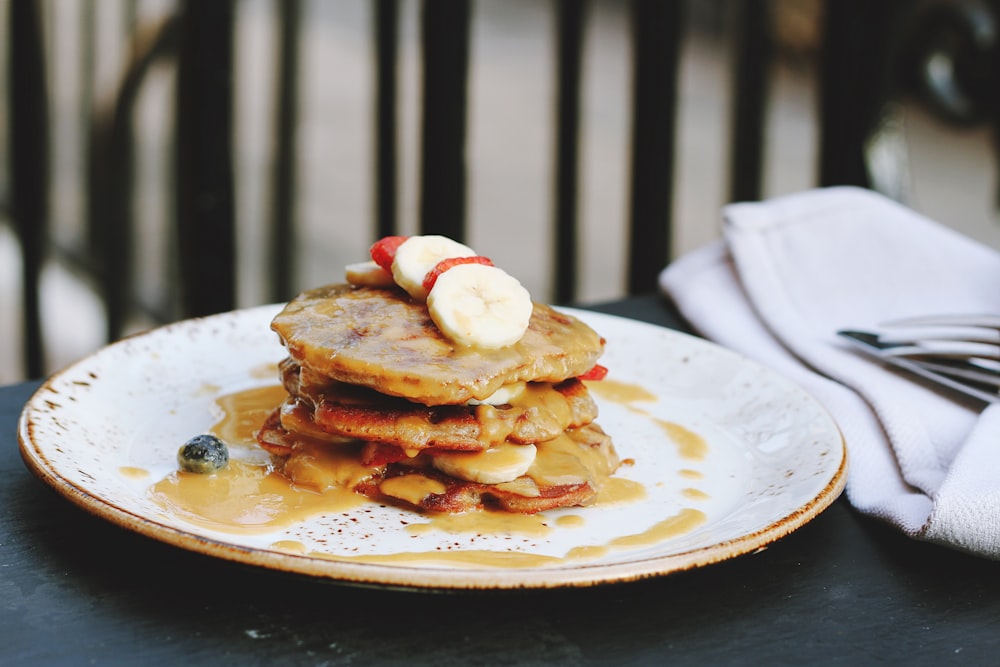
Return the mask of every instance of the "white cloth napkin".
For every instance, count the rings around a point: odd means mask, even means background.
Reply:
[[[932,390],[856,353],[834,333],[841,328],[872,328],[892,318],[939,313],[1000,313],[1000,254],[877,194],[857,188],[840,187],[803,192],[765,202],[733,204],[724,209],[723,239],[679,258],[661,273],[660,286],[701,335],[763,363],[796,381],[829,410],[842,430],[848,450],[847,499],[857,510],[894,524],[909,535],[1000,560],[1000,404],[989,408]]]

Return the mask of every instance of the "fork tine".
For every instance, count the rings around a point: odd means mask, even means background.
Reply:
[[[976,359],[995,360],[1000,359],[1000,349],[994,344],[955,339],[943,340],[912,339],[907,341],[894,340],[881,336],[878,340],[886,347],[882,353],[890,356],[927,357],[966,359]]]
[[[1000,374],[995,370],[981,368],[971,363],[963,363],[959,364],[926,360],[914,361],[929,370],[959,379],[995,387],[1000,389]]]
[[[976,343],[965,343],[965,341],[942,341],[942,345],[924,345],[918,344],[926,341],[917,341],[913,345],[893,344],[881,351],[886,357],[920,357],[940,359],[984,359],[988,361],[997,361],[1000,357],[1000,351],[994,346],[990,347]],[[888,342],[881,339],[882,343]]]
[[[884,342],[899,345],[925,347],[928,354],[943,354],[947,356],[960,356],[965,353],[961,347],[956,348],[950,343],[994,346],[1000,348],[1000,316],[989,314],[943,314],[941,315],[924,315],[892,320],[879,325],[888,331],[880,336]],[[967,355],[971,357],[983,356],[991,359],[1000,354],[1000,350],[990,351],[977,350],[970,347]]]
[[[898,327],[947,326],[983,328],[1000,330],[1000,316],[988,314],[949,314],[945,315],[926,315],[895,319],[885,322],[880,325],[886,327]]]
[[[986,333],[979,330],[955,330],[949,329],[944,331],[921,331],[917,334],[910,332],[892,332],[880,334],[880,339],[883,343],[905,345],[926,342],[932,345],[951,342],[966,343],[984,345],[1000,346],[1000,335]]]
[[[978,386],[969,383],[968,378],[959,378],[950,373],[943,373],[928,364],[934,364],[934,360],[908,358],[904,356],[895,356],[890,353],[896,349],[892,344],[884,344],[876,333],[855,330],[841,330],[836,333],[853,344],[855,348],[887,364],[919,376],[938,384],[989,403],[1000,403],[1000,394],[996,391],[985,391],[979,388],[985,385],[992,386],[993,382],[976,382]],[[953,366],[954,362],[943,361],[943,363]],[[974,362],[962,365],[973,366]]]

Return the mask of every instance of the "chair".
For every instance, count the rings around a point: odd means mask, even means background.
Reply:
[[[124,0],[130,56],[112,95],[94,100],[81,112],[88,121],[88,172],[86,176],[86,243],[66,247],[51,237],[49,88],[43,34],[45,5],[38,0],[12,0],[8,3],[10,168],[7,208],[22,251],[24,374],[34,378],[52,370],[46,362],[38,295],[42,266],[47,260],[67,263],[99,296],[107,324],[106,340],[117,339],[140,322],[149,325],[238,307],[237,242],[244,229],[237,216],[234,177],[234,53],[238,16],[246,7],[235,0],[179,0],[176,11],[153,21],[137,19],[134,1]],[[625,223],[628,273],[623,295],[654,291],[658,272],[673,255],[679,77],[687,3],[633,0],[620,6],[628,15],[631,40],[631,111]],[[424,0],[419,7],[421,79],[417,207],[419,231],[468,238],[467,161],[470,67],[476,5],[465,0]],[[906,3],[826,2],[818,184],[848,183],[873,186],[864,151],[883,107],[895,90],[885,79],[900,58],[879,35],[908,13]],[[535,296],[560,303],[575,302],[580,273],[581,113],[586,30],[593,3],[552,2],[554,63],[550,293]],[[265,244],[266,301],[287,300],[295,289],[299,149],[297,130],[302,111],[303,6],[300,0],[276,2],[277,44],[273,57],[276,75],[272,160]],[[728,186],[728,200],[753,200],[762,196],[771,51],[770,4],[759,0],[734,0],[716,5],[735,25]],[[136,289],[134,260],[139,232],[135,210],[135,106],[149,73],[166,65],[175,75],[169,178],[165,186],[172,220],[163,252],[169,260],[153,297]],[[414,6],[398,0],[378,0],[372,5],[373,167],[372,221],[360,233],[372,239],[401,230],[401,172],[407,165],[400,153],[401,15]],[[977,20],[994,15],[984,6]],[[869,70],[880,76],[858,77]]]

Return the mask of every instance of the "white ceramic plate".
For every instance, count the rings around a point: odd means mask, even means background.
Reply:
[[[576,586],[631,580],[696,567],[753,551],[799,528],[833,502],[844,486],[846,461],[842,436],[830,416],[808,395],[776,373],[714,344],[663,328],[607,315],[571,310],[608,340],[602,363],[611,369],[606,385],[595,388],[601,413],[598,421],[613,438],[620,455],[636,461],[617,473],[644,485],[646,498],[631,503],[560,510],[542,515],[550,529],[547,535],[451,533],[433,529],[419,535],[401,528],[402,522],[420,523],[419,514],[373,504],[346,513],[309,518],[292,527],[266,534],[242,535],[201,527],[164,511],[149,496],[150,485],[175,471],[179,444],[214,424],[213,404],[220,395],[276,381],[266,370],[284,355],[268,324],[279,306],[267,306],[178,323],[115,343],[50,378],[27,403],[18,426],[22,455],[31,470],[74,503],[125,528],[183,548],[234,561],[352,583],[423,588],[477,589]],[[545,564],[478,565],[430,558],[436,552],[513,553],[552,558]],[[344,558],[413,553],[413,562],[378,563]],[[700,525],[669,530],[670,519],[685,513],[701,517]],[[690,434],[705,447],[697,457],[670,433]],[[651,393],[642,400],[633,392],[613,392],[615,388],[640,387]],[[282,548],[283,543],[303,546],[297,553]],[[566,559],[573,549],[590,557]],[[143,469],[147,477],[124,473]],[[667,525],[659,540],[649,538]]]

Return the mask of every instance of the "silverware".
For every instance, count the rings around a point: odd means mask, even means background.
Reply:
[[[905,334],[901,332],[886,333],[854,330],[843,330],[836,332],[860,351],[890,366],[904,370],[942,386],[988,403],[1000,403],[1000,317],[986,316],[949,316],[912,318],[885,323],[887,328],[908,327],[930,327],[930,331]],[[940,326],[958,328],[949,331],[939,330]]]
[[[947,314],[945,315],[926,315],[892,320],[880,325],[887,327],[898,327],[902,326],[915,327],[921,327],[925,326],[932,327],[948,326],[990,329],[994,331],[1000,331],[1000,315],[982,314]]]

